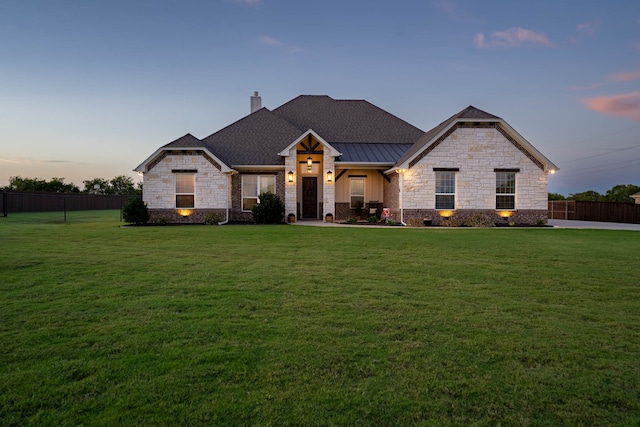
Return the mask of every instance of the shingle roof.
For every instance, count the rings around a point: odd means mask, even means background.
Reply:
[[[312,129],[326,141],[330,143],[336,142],[345,143],[394,143],[405,144],[415,142],[424,132],[412,125],[368,102],[363,100],[336,100],[328,96],[302,95],[273,110],[274,114],[285,120],[302,131]]]
[[[205,146],[213,153],[228,165],[275,165],[284,164],[284,158],[278,155],[281,149],[302,135],[301,131],[276,115],[266,108],[263,108],[203,139]]]
[[[347,163],[382,163],[395,164],[400,157],[412,146],[412,144],[382,143],[332,143],[332,147],[343,154],[339,157],[335,161]]]
[[[202,147],[203,145],[202,141],[197,138],[189,133],[169,143],[161,148],[168,148],[172,147],[177,148],[183,148]]]

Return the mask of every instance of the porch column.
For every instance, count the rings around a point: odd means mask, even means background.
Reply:
[[[284,173],[285,177],[285,193],[284,197],[285,209],[285,219],[291,212],[298,218],[297,205],[297,184],[299,179],[297,165],[297,151],[295,146],[289,150],[289,154],[285,158],[285,169]],[[294,180],[291,184],[289,181],[289,173],[290,171],[294,173]]]
[[[325,148],[323,152],[323,169],[322,173],[323,185],[323,219],[326,214],[331,213],[335,218],[335,179],[336,175],[335,164],[335,158],[331,155],[330,150]],[[327,182],[327,172],[332,170],[333,178],[331,182]]]

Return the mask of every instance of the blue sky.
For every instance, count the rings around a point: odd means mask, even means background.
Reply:
[[[603,192],[617,184],[640,184],[640,4],[636,1],[497,1],[429,0],[420,1],[188,0],[0,0],[0,186],[8,184],[9,176],[49,178],[62,177],[82,188],[82,180],[126,174],[140,180],[132,170],[160,146],[188,133],[203,138],[249,113],[249,97],[258,90],[266,107],[272,109],[301,94],[325,94],[337,99],[365,99],[426,131],[470,104],[501,117],[561,168],[550,180],[549,191],[566,194],[590,190]]]

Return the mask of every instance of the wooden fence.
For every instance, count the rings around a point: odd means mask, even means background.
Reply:
[[[548,201],[548,219],[559,219],[606,222],[631,223],[640,224],[640,205],[627,203],[605,202],[575,201],[571,200],[564,200],[560,201]]]
[[[136,195],[95,195],[80,193],[58,193],[36,192],[12,192],[0,192],[0,204],[2,215],[6,217],[9,213],[32,212],[43,212],[91,210],[105,210],[120,209],[131,197],[140,197]]]

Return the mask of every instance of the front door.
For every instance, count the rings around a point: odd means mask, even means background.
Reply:
[[[302,217],[305,219],[317,219],[318,212],[317,211],[317,177],[303,177],[302,187]]]

